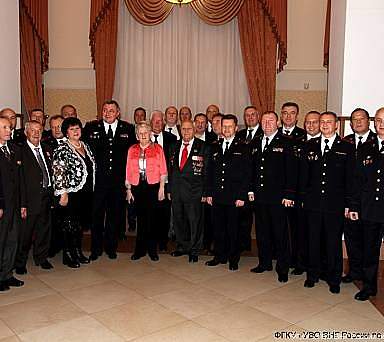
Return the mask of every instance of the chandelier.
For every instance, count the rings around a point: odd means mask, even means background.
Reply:
[[[182,5],[183,4],[187,4],[192,2],[193,1],[195,0],[164,0],[170,3]]]

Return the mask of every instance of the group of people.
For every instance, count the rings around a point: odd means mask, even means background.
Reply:
[[[214,257],[205,264],[210,267],[228,263],[229,270],[237,271],[242,251],[251,250],[251,231],[255,221],[259,264],[250,271],[256,273],[272,271],[274,258],[278,282],[287,282],[290,269],[293,275],[306,274],[305,287],[312,288],[321,280],[327,281],[331,293],[339,293],[341,282],[363,281],[362,289],[354,296],[358,300],[366,300],[377,293],[377,276],[384,221],[384,179],[380,178],[384,172],[384,108],[378,109],[374,117],[375,133],[371,131],[369,113],[361,108],[354,109],[350,118],[353,134],[341,138],[338,133],[339,119],[335,113],[311,111],[304,116],[304,129],[297,126],[299,107],[295,102],[286,102],[282,107],[280,117],[274,110],[261,113],[253,105],[244,109],[244,129],[238,130],[238,118],[232,114],[221,114],[217,105],[209,105],[205,112],[193,116],[189,107],[167,107],[165,112],[153,111],[148,122],[146,110],[140,106],[134,110],[134,125],[120,119],[120,109],[117,101],[109,100],[103,104],[102,119],[89,122],[83,127],[73,106],[64,105],[60,114],[49,118],[50,131],[44,131],[45,116],[42,110],[32,110],[24,129],[15,129],[15,112],[7,107],[0,112],[0,291],[24,284],[12,274],[25,274],[28,255],[32,242],[34,262],[45,269],[53,268],[48,259],[63,248],[63,263],[72,268],[96,260],[105,252],[110,259],[115,259],[118,241],[125,233],[128,207],[128,223],[131,230],[137,229],[136,244],[131,259],[138,260],[147,254],[153,262],[159,260],[158,250],[166,251],[169,238],[174,235],[177,248],[170,254],[175,257],[188,255],[190,263],[196,263],[203,248]],[[82,230],[91,227],[91,253],[88,259],[82,252]],[[349,271],[343,276],[342,237],[344,233],[349,261]]]

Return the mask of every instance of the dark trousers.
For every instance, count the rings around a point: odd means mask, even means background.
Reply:
[[[253,217],[255,209],[253,203],[246,201],[244,206],[239,208],[239,235],[240,251],[251,251],[251,243],[252,239],[251,235],[253,224]]]
[[[307,218],[306,213],[303,209],[295,208],[289,208],[294,211],[291,215],[295,217],[293,220],[288,215],[288,220],[290,228],[291,254],[291,266],[304,270],[306,269],[308,254],[308,235]],[[296,217],[296,227],[294,222],[291,226],[291,221],[293,223]]]
[[[92,254],[101,255],[103,251],[103,241],[104,243],[104,249],[107,254],[111,254],[116,253],[118,242],[118,234],[121,228],[121,224],[126,224],[122,222],[122,211],[123,211],[126,194],[123,187],[112,187],[108,188],[96,188],[93,197],[93,206],[92,210],[93,214],[93,219],[91,241],[91,250]]]
[[[5,208],[2,219],[0,219],[0,282],[7,280],[13,276],[13,272],[12,271],[14,267],[17,250],[19,236],[20,222],[20,209],[7,211]]]
[[[214,239],[214,225],[212,215],[212,208],[209,204],[205,203],[203,204],[204,218],[204,227],[203,240],[204,248],[209,252],[213,250],[212,247]]]
[[[288,234],[286,222],[286,213],[285,208],[281,205],[257,203],[258,211],[258,215],[256,215],[256,236],[259,259],[259,263],[262,267],[267,268],[272,267],[273,249],[274,245],[277,262],[276,267],[276,272],[279,274],[287,274],[289,270],[289,257]]]
[[[159,206],[158,195],[159,187],[159,183],[153,184],[149,184],[145,181],[141,181],[137,186],[132,186],[132,193],[134,197],[134,201],[136,206],[137,218],[137,231],[135,251],[134,254],[139,256],[143,256],[148,252],[149,255],[156,255],[157,253],[156,247],[158,238],[157,228],[158,229]]]
[[[307,211],[308,227],[308,256],[307,279],[317,282],[319,280],[320,274],[323,271],[329,285],[339,285],[341,281],[342,270],[343,266],[342,251],[342,235],[343,221],[344,217],[343,212],[335,213],[328,213],[313,211]],[[322,252],[326,254],[322,257]]]
[[[33,243],[33,258],[36,265],[38,265],[47,259],[48,255],[51,237],[51,195],[49,191],[43,190],[40,206],[40,212],[35,214],[27,213],[27,218],[22,221],[18,250],[16,258],[16,267],[25,267],[27,262],[29,252]]]
[[[226,262],[228,260],[230,264],[237,264],[240,259],[239,234],[239,224],[238,226],[239,209],[233,205],[229,205],[213,204],[212,211],[215,235],[214,234],[215,257],[222,262]]]
[[[56,255],[56,254],[60,252],[63,246],[63,241],[62,226],[65,213],[65,208],[61,207],[58,203],[60,197],[58,196],[54,198],[54,208],[51,209],[51,238],[49,250],[49,256],[52,257]]]
[[[158,228],[158,239],[159,249],[161,250],[165,250],[167,249],[167,245],[169,238],[168,234],[170,229],[171,209],[171,202],[167,199],[162,200],[164,201],[158,202],[158,209],[159,207],[158,216],[158,222],[157,220]]]
[[[372,295],[376,295],[377,291],[377,278],[381,246],[384,228],[384,223],[381,223],[365,221],[363,223],[363,261],[362,265],[363,277],[363,288],[368,291]]]
[[[203,234],[203,223],[204,219],[203,212],[203,205],[199,199],[187,202],[177,198],[172,200],[173,220],[173,227],[175,231],[176,237],[177,250],[192,255],[197,256],[202,248]]]
[[[344,222],[344,235],[346,248],[348,257],[349,269],[348,273],[352,278],[357,280],[362,279],[363,275],[363,269],[362,271],[363,263],[363,259],[364,229],[362,220],[353,221],[345,219]]]

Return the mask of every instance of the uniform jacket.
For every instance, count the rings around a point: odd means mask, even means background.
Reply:
[[[374,222],[384,223],[384,153],[380,153],[377,138],[363,144],[357,158],[354,188],[352,200],[351,211],[359,212],[361,219]]]
[[[283,127],[279,127],[279,132],[283,134],[283,135],[288,137],[294,140],[298,140],[303,138],[306,137],[306,132],[304,129],[297,126],[295,126],[290,135],[285,135],[283,131]]]
[[[26,206],[24,180],[22,166],[22,157],[20,147],[8,141],[8,147],[10,151],[10,160],[7,159],[4,154],[0,151],[0,182],[1,180],[0,209],[4,209],[3,219],[6,217],[12,217],[14,211]]]
[[[304,148],[300,164],[300,197],[303,202],[303,209],[326,212],[343,212],[345,208],[349,208],[351,201],[354,168],[355,164],[355,150],[353,145],[336,136],[333,145],[329,152],[322,155],[321,150],[321,137],[313,139],[307,142]]]
[[[355,148],[356,150],[356,141],[355,134],[353,133],[344,137],[343,140],[344,140],[352,144]],[[376,140],[376,134],[370,130],[367,138],[364,144],[371,141]]]
[[[278,131],[275,136],[263,152],[262,149],[262,142],[263,136],[259,136],[253,145],[252,154],[253,163],[252,172],[252,185],[250,190],[254,192],[255,201],[257,203],[281,205],[283,199],[295,200],[297,184],[298,160],[294,154],[291,140]]]
[[[206,187],[208,180],[209,154],[209,146],[203,141],[195,137],[186,163],[181,171],[180,169],[179,160],[180,149],[184,148],[181,138],[171,149],[168,171],[168,192],[171,193],[171,197],[173,201],[181,200],[185,202],[201,200],[201,197],[206,196]]]
[[[222,145],[222,140],[213,143],[211,146],[210,166],[208,172],[207,197],[213,197],[214,204],[229,205],[235,205],[235,200],[241,200],[245,201],[248,197],[249,186],[251,179],[251,161],[249,147],[238,139],[235,138],[230,146],[229,151],[223,154]]]
[[[35,156],[31,149],[27,143],[26,143],[21,146],[22,162],[23,175],[24,177],[23,183],[25,187],[26,201],[26,207],[28,211],[28,214],[38,214],[41,207],[42,194],[43,190],[43,173]],[[43,154],[48,171],[49,176],[51,185],[51,190],[53,185],[52,176],[52,152],[50,148],[45,144],[41,143],[41,147],[42,151],[39,152]]]
[[[167,176],[167,167],[164,153],[162,147],[158,144],[152,143],[145,149],[146,169],[146,176],[148,184],[155,184],[160,182],[161,177]],[[126,179],[129,184],[134,185],[138,185],[140,176],[139,171],[139,161],[141,149],[138,143],[129,148],[126,164]]]
[[[97,165],[95,181],[95,188],[107,188],[114,187],[124,189],[125,177],[125,170],[128,150],[136,141],[134,126],[125,121],[118,120],[116,131],[112,140],[110,142],[105,131],[103,120],[99,120],[95,121],[89,122],[85,125],[83,132],[83,140],[88,143],[93,153]]]
[[[244,128],[237,132],[236,137],[243,141],[244,143],[248,143],[246,141],[246,138],[248,134],[248,128]],[[263,132],[260,124],[259,124],[258,128],[253,137],[253,138],[250,143],[254,143],[257,139],[258,138],[263,135]]]

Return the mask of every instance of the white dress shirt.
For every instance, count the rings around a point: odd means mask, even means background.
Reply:
[[[167,132],[168,132],[176,136],[177,138],[178,141],[180,138],[179,131],[178,133],[177,125],[171,126],[173,127],[166,125],[164,130]]]
[[[311,135],[307,133],[307,141],[309,141],[309,140],[317,138],[321,136],[321,132],[319,132],[319,133],[313,136],[311,136]]]
[[[328,142],[329,150],[331,150],[332,146],[337,135],[335,133],[332,137],[328,138],[325,138],[322,134],[321,139],[321,151],[324,156],[325,145],[326,147],[325,139],[328,139]]]
[[[245,136],[246,140],[248,136],[250,130],[252,130],[251,132],[252,136],[252,140],[254,138],[255,134],[257,131],[259,127],[259,123],[257,126],[253,127],[247,127],[246,138]]]
[[[35,149],[38,148],[41,156],[44,163],[45,168],[48,176],[48,187],[51,186],[51,179],[45,158],[43,151],[43,150],[40,144],[37,146],[33,145],[28,139],[27,142],[27,143],[30,148],[32,151],[39,165],[40,165],[37,157],[37,153]]]
[[[184,144],[187,143],[182,140],[181,141],[181,145],[179,153],[179,167],[180,165],[182,156],[182,152],[184,148]],[[188,143],[187,149],[188,153],[187,157],[189,157],[190,151],[191,151],[194,140],[194,138],[192,138]]]
[[[163,135],[161,131],[159,134],[152,132],[151,141],[154,142],[155,142],[155,133],[158,137],[157,138],[157,142],[162,148],[163,146]]]
[[[276,135],[278,131],[276,130],[272,135],[268,136],[268,141],[268,145],[270,145],[273,139]],[[265,135],[264,134],[262,141],[262,151],[264,151],[266,143],[266,140],[267,136]]]
[[[108,134],[109,127],[110,125],[113,133],[113,138],[115,135],[115,133],[117,128],[118,120],[116,120],[111,124],[106,123],[108,122],[103,121],[106,134]]]
[[[294,126],[290,128],[288,128],[283,125],[282,128],[282,130],[283,134],[287,135],[291,135],[292,133],[292,132],[296,126]]]
[[[367,142],[366,141],[370,132],[369,129],[365,134],[361,135],[360,135],[356,133],[355,134],[355,147],[357,148],[359,142],[361,139],[361,143]],[[362,137],[360,140],[359,137]]]
[[[226,141],[227,142],[229,142],[228,147],[229,149],[231,145],[235,137],[236,136],[232,136],[231,138],[227,140],[225,137],[222,144],[222,148],[223,154],[224,154],[227,147]]]

